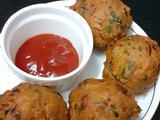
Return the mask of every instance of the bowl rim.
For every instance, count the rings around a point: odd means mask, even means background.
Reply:
[[[90,58],[93,50],[93,35],[90,27],[85,19],[80,15],[74,11],[68,8],[61,6],[52,6],[45,4],[33,4],[35,5],[30,5],[21,9],[16,12],[7,20],[2,29],[1,34],[1,46],[2,54],[6,62],[11,69],[15,72],[16,70],[17,74],[19,74],[24,77],[26,77],[33,80],[44,82],[51,82],[55,81],[64,80],[74,75],[80,71],[86,65]],[[85,60],[83,58],[82,61],[76,69],[71,72],[61,76],[53,77],[41,77],[35,76],[25,72],[17,67],[10,59],[8,56],[4,46],[5,42],[4,38],[7,30],[10,24],[14,19],[22,14],[26,13],[25,12],[37,9],[43,9],[41,8],[46,9],[56,9],[60,11],[60,10],[64,12],[64,11],[69,14],[73,16],[79,20],[83,25],[86,30],[87,35],[90,45],[87,45],[88,54],[84,57],[86,57]]]

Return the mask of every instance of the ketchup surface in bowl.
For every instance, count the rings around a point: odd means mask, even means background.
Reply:
[[[54,77],[64,75],[72,71],[77,68],[79,64],[79,60],[78,55],[76,50],[73,46],[71,42],[65,38],[57,35],[51,34],[40,34],[29,39],[20,47],[16,55],[15,61],[15,65],[22,70],[28,73],[36,76],[45,77]]]

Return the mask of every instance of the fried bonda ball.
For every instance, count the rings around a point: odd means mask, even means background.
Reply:
[[[94,45],[99,47],[104,48],[113,41],[117,40],[125,36],[128,30],[132,23],[132,17],[130,14],[130,8],[124,4],[121,0],[77,0],[76,4],[70,7],[70,8],[78,13],[85,18],[88,23],[90,26],[93,33],[94,39]]]
[[[110,45],[107,49],[105,53],[107,58],[104,64],[103,77],[106,78],[111,79],[115,79],[120,82],[124,85],[127,86],[133,90],[135,94],[139,93],[140,94],[145,92],[147,88],[157,81],[158,73],[159,75],[160,65],[160,48],[157,43],[157,42],[148,37],[137,35],[132,35],[123,38]]]
[[[0,120],[68,120],[67,113],[67,107],[65,102],[61,96],[55,91],[54,90],[43,86],[37,85],[33,85],[25,83],[21,83],[21,84],[17,86],[11,90],[6,91],[5,93],[0,96]]]
[[[135,100],[134,96],[132,92],[126,88],[125,88],[117,82],[116,81],[106,82],[102,80],[92,79],[87,79],[82,82],[70,93],[69,98],[70,107],[69,108],[69,120],[129,120],[133,117],[137,117],[139,115],[140,109]]]

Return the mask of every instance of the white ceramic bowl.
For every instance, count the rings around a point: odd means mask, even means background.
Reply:
[[[73,11],[68,8],[52,6],[50,6],[43,4],[35,4],[37,5],[32,5],[24,8],[20,10],[11,16],[5,24],[2,30],[1,36],[2,42],[2,53],[6,62],[8,65],[13,71],[13,72],[23,80],[33,84],[41,84],[54,87],[57,91],[61,92],[72,86],[72,85],[76,79],[76,75],[77,77],[87,63],[91,55],[93,47],[93,39],[91,30],[89,26],[85,20],[80,15]],[[17,51],[22,44],[28,39],[36,35],[42,34],[44,33],[49,33],[58,35],[67,38],[73,45],[76,49],[78,53],[79,59],[79,67],[77,68],[73,71],[65,75],[57,77],[49,78],[39,77],[31,75],[21,70],[17,67],[14,64]]]

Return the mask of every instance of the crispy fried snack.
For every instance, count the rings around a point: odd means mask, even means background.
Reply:
[[[0,96],[0,120],[68,120],[67,113],[67,108],[66,104],[63,99],[57,92],[52,89],[42,86],[37,85],[33,85],[25,83],[23,83],[10,90],[6,91],[4,94]]]
[[[108,80],[103,81],[103,80],[92,79],[88,79],[79,84],[77,88],[76,88],[70,93],[69,98],[70,107],[69,108],[69,120],[129,120],[132,118],[130,117],[135,117],[139,115],[140,109],[135,100],[134,96],[132,92],[115,81],[105,82]]]
[[[94,38],[94,42],[95,46],[98,46],[103,48],[107,46],[113,41],[117,40],[125,36],[128,30],[132,23],[132,17],[130,14],[130,8],[124,4],[121,0],[77,0],[76,4],[70,7],[72,9],[84,17],[90,26],[93,33]]]
[[[117,41],[109,46],[105,53],[106,53],[107,60],[104,64],[105,66],[103,72],[103,77],[106,78],[111,79],[115,79],[124,85],[129,87],[130,88],[135,92],[133,93],[144,93],[149,86],[157,81],[157,77],[159,73],[160,67],[160,49],[156,41],[153,41],[151,38],[143,36],[135,35],[131,35],[133,36],[128,36]]]

